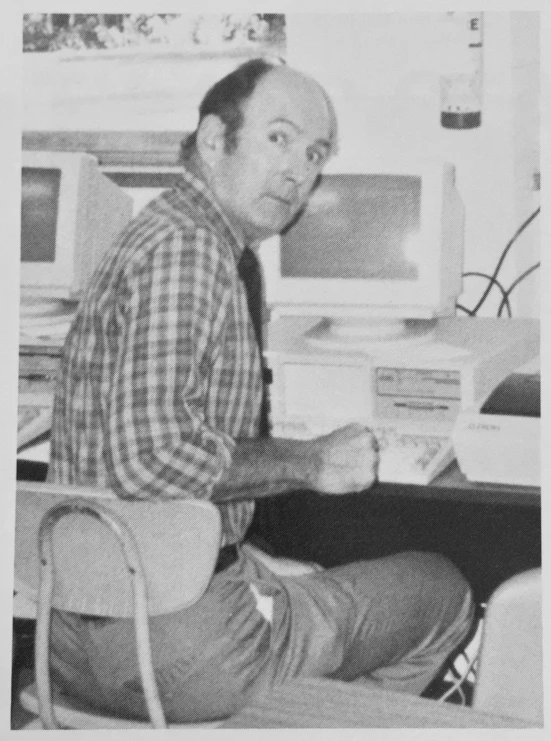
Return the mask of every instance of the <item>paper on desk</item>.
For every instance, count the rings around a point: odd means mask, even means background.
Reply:
[[[20,336],[32,338],[46,339],[51,338],[64,337],[69,331],[71,324],[70,322],[63,322],[58,324],[42,325],[33,326],[25,325],[21,325],[20,330]]]
[[[29,447],[18,454],[18,458],[26,460],[48,463],[50,456],[50,441],[47,440],[43,442]]]

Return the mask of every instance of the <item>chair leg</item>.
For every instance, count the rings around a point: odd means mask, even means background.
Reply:
[[[40,523],[38,537],[40,568],[39,590],[35,644],[35,665],[40,714],[46,728],[54,729],[58,727],[51,699],[49,660],[49,642],[54,576],[53,530],[57,522],[66,515],[77,513],[97,518],[114,533],[119,542],[132,583],[134,599],[134,617],[138,659],[144,694],[151,722],[154,728],[168,728],[155,679],[152,661],[147,608],[147,598],[144,571],[135,539],[132,532],[118,515],[97,503],[93,503],[81,497],[73,497],[47,510]]]

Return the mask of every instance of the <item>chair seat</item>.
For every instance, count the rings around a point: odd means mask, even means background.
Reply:
[[[151,724],[147,721],[138,721],[106,715],[94,709],[89,708],[85,703],[67,696],[58,687],[53,686],[53,701],[56,718],[61,726],[72,729],[98,730],[113,729],[117,730],[130,729],[151,729]],[[19,698],[23,708],[34,715],[39,715],[38,699],[36,683],[32,683],[21,691]],[[224,720],[200,723],[180,724],[170,724],[169,729],[206,729],[220,727]]]

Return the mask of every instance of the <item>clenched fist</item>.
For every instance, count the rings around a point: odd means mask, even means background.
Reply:
[[[353,423],[310,441],[315,462],[310,483],[313,489],[323,494],[343,494],[360,491],[370,487],[376,479],[379,459],[377,439],[367,427],[357,423]]]

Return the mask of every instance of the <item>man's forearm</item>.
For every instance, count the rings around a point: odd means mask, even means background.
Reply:
[[[274,438],[238,439],[231,465],[214,489],[212,501],[224,501],[242,499],[254,499],[286,493],[298,488],[307,488],[314,479],[316,457],[311,442]]]

